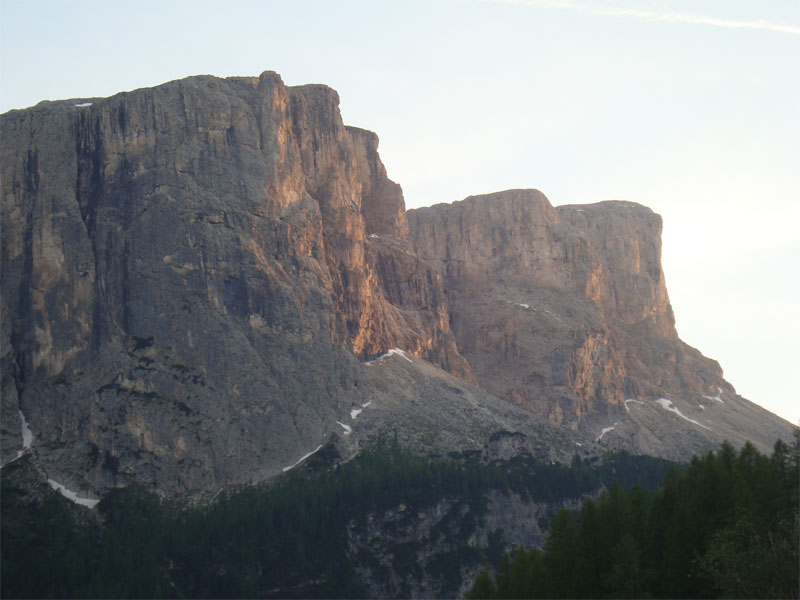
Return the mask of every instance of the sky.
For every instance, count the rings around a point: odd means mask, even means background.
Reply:
[[[0,113],[48,99],[100,97],[198,74],[233,76],[276,70],[287,84],[324,83],[339,91],[344,122],[377,132],[388,175],[403,186],[407,207],[412,208],[510,188],[537,188],[555,205],[619,199],[646,204],[663,217],[663,265],[680,338],[720,362],[726,378],[742,395],[799,425],[800,421],[800,318],[800,2],[794,0],[498,0],[308,1],[0,0]]]

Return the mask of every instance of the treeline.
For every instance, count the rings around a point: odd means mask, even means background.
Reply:
[[[467,598],[798,598],[798,505],[800,442],[797,429],[792,447],[779,440],[769,458],[748,444],[738,451],[727,442],[717,451],[693,459],[685,472],[670,471],[655,494],[636,485],[629,491],[616,484],[596,501],[586,501],[577,514],[561,511],[554,516],[544,549],[517,550],[511,558],[507,553],[493,578],[487,569],[479,574]]]
[[[356,567],[368,563],[373,577],[388,578],[393,574],[363,547],[355,557],[348,546],[348,528],[368,530],[368,516],[404,504],[406,516],[446,498],[457,499],[461,510],[452,512],[462,521],[452,524],[451,548],[464,542],[486,509],[486,495],[491,489],[511,490],[533,500],[554,503],[592,493],[617,478],[625,482],[649,484],[660,479],[673,463],[659,459],[616,453],[591,466],[576,457],[571,465],[543,464],[521,459],[499,464],[484,464],[475,456],[433,458],[414,455],[391,440],[382,438],[352,461],[333,467],[334,457],[322,450],[299,467],[268,485],[245,487],[220,495],[212,504],[190,507],[164,500],[135,486],[108,493],[93,512],[74,505],[45,486],[34,495],[15,476],[27,459],[18,461],[2,470],[2,597],[81,597],[86,598],[187,597],[364,597],[367,593]],[[476,566],[502,557],[502,549],[478,550],[465,548],[430,558],[425,576],[460,580],[462,564]],[[394,569],[418,568],[414,553],[401,563],[403,545],[396,546]]]

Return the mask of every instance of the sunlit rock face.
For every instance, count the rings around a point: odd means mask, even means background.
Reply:
[[[753,437],[751,422],[760,422],[767,431],[754,437],[766,448],[787,431],[785,422],[736,396],[732,387],[723,379],[719,365],[679,340],[661,266],[661,218],[649,209],[635,203],[614,201],[588,205],[555,207],[537,190],[510,190],[407,212],[411,237],[419,256],[434,265],[444,278],[453,329],[460,352],[466,358],[479,385],[493,393],[555,423],[599,434],[606,428],[605,442],[670,455],[670,428],[695,425],[686,444],[676,442],[673,457],[686,452],[686,446],[700,450],[713,436],[742,441],[744,429]],[[701,419],[678,422],[659,411],[658,398],[670,398]],[[704,400],[720,389],[736,404],[739,418],[722,410],[723,404]],[[702,403],[718,413],[716,420]]]
[[[342,124],[336,91],[322,85],[288,88],[274,72],[254,78],[195,77],[100,100],[47,102],[2,116],[3,461],[18,453],[21,409],[35,435],[40,460],[72,488],[98,489],[135,479],[172,491],[202,490],[267,477],[322,441],[361,396],[362,360],[396,346],[428,358],[469,380],[469,368],[457,352],[439,278],[409,250],[402,190],[388,179],[377,153],[377,136]]]
[[[255,77],[194,77],[106,98],[49,102],[1,116],[2,329],[0,333],[2,463],[29,452],[45,475],[79,498],[97,498],[104,490],[136,481],[171,494],[201,492],[272,477],[330,440],[349,457],[379,431],[396,431],[411,445],[431,453],[476,450],[492,457],[498,439],[514,440],[513,451],[564,461],[578,448],[597,455],[606,447],[621,447],[682,459],[728,438],[738,443],[750,438],[766,449],[790,425],[735,395],[716,364],[678,340],[660,264],[660,218],[644,207],[626,201],[554,208],[537,190],[514,190],[406,213],[401,188],[389,179],[377,153],[377,135],[342,124],[336,91],[320,84],[288,88],[274,72]],[[374,370],[365,363],[394,349],[402,349]]]
[[[444,274],[457,342],[482,386],[557,423],[577,423],[583,414],[595,412],[606,405],[619,406],[626,398],[650,392],[649,387],[662,388],[664,376],[649,357],[655,339],[673,355],[687,353],[677,338],[660,263],[661,219],[647,208],[631,203],[615,202],[557,209],[537,190],[512,190],[409,212],[411,235],[420,256],[432,263]],[[708,382],[674,376],[669,383],[679,392],[688,386],[699,392],[720,381],[720,369],[707,360],[701,368]]]

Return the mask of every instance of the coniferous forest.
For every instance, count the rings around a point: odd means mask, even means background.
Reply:
[[[798,504],[800,443],[796,429],[793,447],[778,440],[770,457],[764,456],[748,443],[739,451],[726,442],[719,450],[693,459],[686,471],[670,470],[659,489],[652,493],[637,485],[628,489],[616,483],[596,501],[587,500],[576,514],[563,510],[555,514],[544,549],[519,549],[512,555],[506,554],[493,577],[488,568],[479,574],[467,598],[798,598]]]
[[[772,457],[761,456],[751,445],[737,451],[730,444],[687,465],[617,452],[589,465],[576,456],[571,465],[543,464],[526,458],[487,465],[475,456],[421,457],[401,448],[396,441],[381,439],[349,463],[337,464],[334,449],[325,448],[298,468],[265,485],[229,490],[211,501],[190,505],[170,501],[135,486],[111,491],[93,511],[74,505],[43,484],[37,489],[24,479],[35,471],[26,458],[2,469],[2,597],[217,598],[290,597],[349,598],[370,596],[364,580],[365,567],[376,580],[394,576],[366,546],[354,553],[348,537],[355,529],[369,530],[375,515],[401,510],[404,519],[447,500],[458,519],[437,527],[430,533],[447,542],[421,568],[417,559],[424,540],[390,545],[392,570],[440,580],[452,590],[464,583],[462,572],[488,565],[472,586],[471,597],[797,597],[797,533],[798,445],[776,444]],[[563,510],[554,515],[545,547],[505,554],[502,546],[472,547],[466,542],[486,511],[489,491],[500,490],[554,506],[568,499],[590,497],[576,513]],[[397,596],[409,597],[409,588],[399,588]]]
[[[87,597],[91,598],[180,597],[244,598],[261,597],[369,597],[356,566],[368,567],[372,578],[387,579],[395,572],[419,571],[417,555],[424,541],[389,544],[390,570],[363,546],[355,556],[348,547],[348,530],[366,530],[374,517],[401,507],[404,520],[438,503],[449,503],[452,515],[430,534],[441,549],[417,576],[435,578],[456,591],[464,582],[461,568],[499,562],[504,548],[495,544],[487,550],[472,549],[465,542],[486,510],[489,490],[507,490],[539,503],[555,504],[594,493],[618,478],[628,485],[656,486],[673,463],[657,458],[615,453],[590,466],[576,456],[571,465],[544,464],[528,459],[485,465],[474,456],[424,457],[412,454],[393,441],[382,438],[355,459],[336,466],[333,448],[324,448],[299,467],[267,485],[242,487],[222,494],[212,501],[192,506],[165,500],[136,486],[111,491],[93,511],[72,504],[45,485],[33,494],[29,485],[21,485],[23,470],[34,470],[25,458],[2,470],[2,597]],[[407,597],[411,590],[400,588],[399,595]]]

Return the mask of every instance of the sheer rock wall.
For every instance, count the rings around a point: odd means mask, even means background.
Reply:
[[[21,445],[21,412],[29,422],[41,463],[77,489],[101,489],[135,479],[174,492],[201,490],[268,477],[322,441],[361,398],[362,361],[399,345],[469,378],[469,368],[455,349],[440,281],[406,246],[407,226],[401,189],[388,179],[377,153],[377,136],[342,124],[336,91],[321,85],[286,87],[276,73],[267,72],[256,78],[194,77],[103,99],[50,102],[2,115],[2,330],[3,462],[15,457]]]
[[[401,187],[389,179],[377,153],[377,135],[342,124],[336,91],[320,84],[288,88],[274,72],[255,77],[194,77],[106,98],[48,102],[0,116],[1,213],[2,239],[0,363],[2,462],[30,452],[45,474],[72,490],[92,495],[134,481],[171,493],[214,492],[222,486],[268,479],[327,441],[334,441],[348,454],[380,429],[399,429],[407,440],[429,440],[437,454],[464,446],[487,452],[496,434],[520,440],[518,451],[564,458],[580,448],[622,447],[672,458],[686,458],[727,438],[768,448],[778,435],[789,437],[790,424],[737,396],[717,364],[678,340],[660,261],[661,218],[646,208],[626,201],[554,208],[539,191],[512,190],[406,212]],[[397,347],[408,355],[393,354],[368,374],[364,363]],[[415,360],[413,377],[395,369],[409,365]]]

